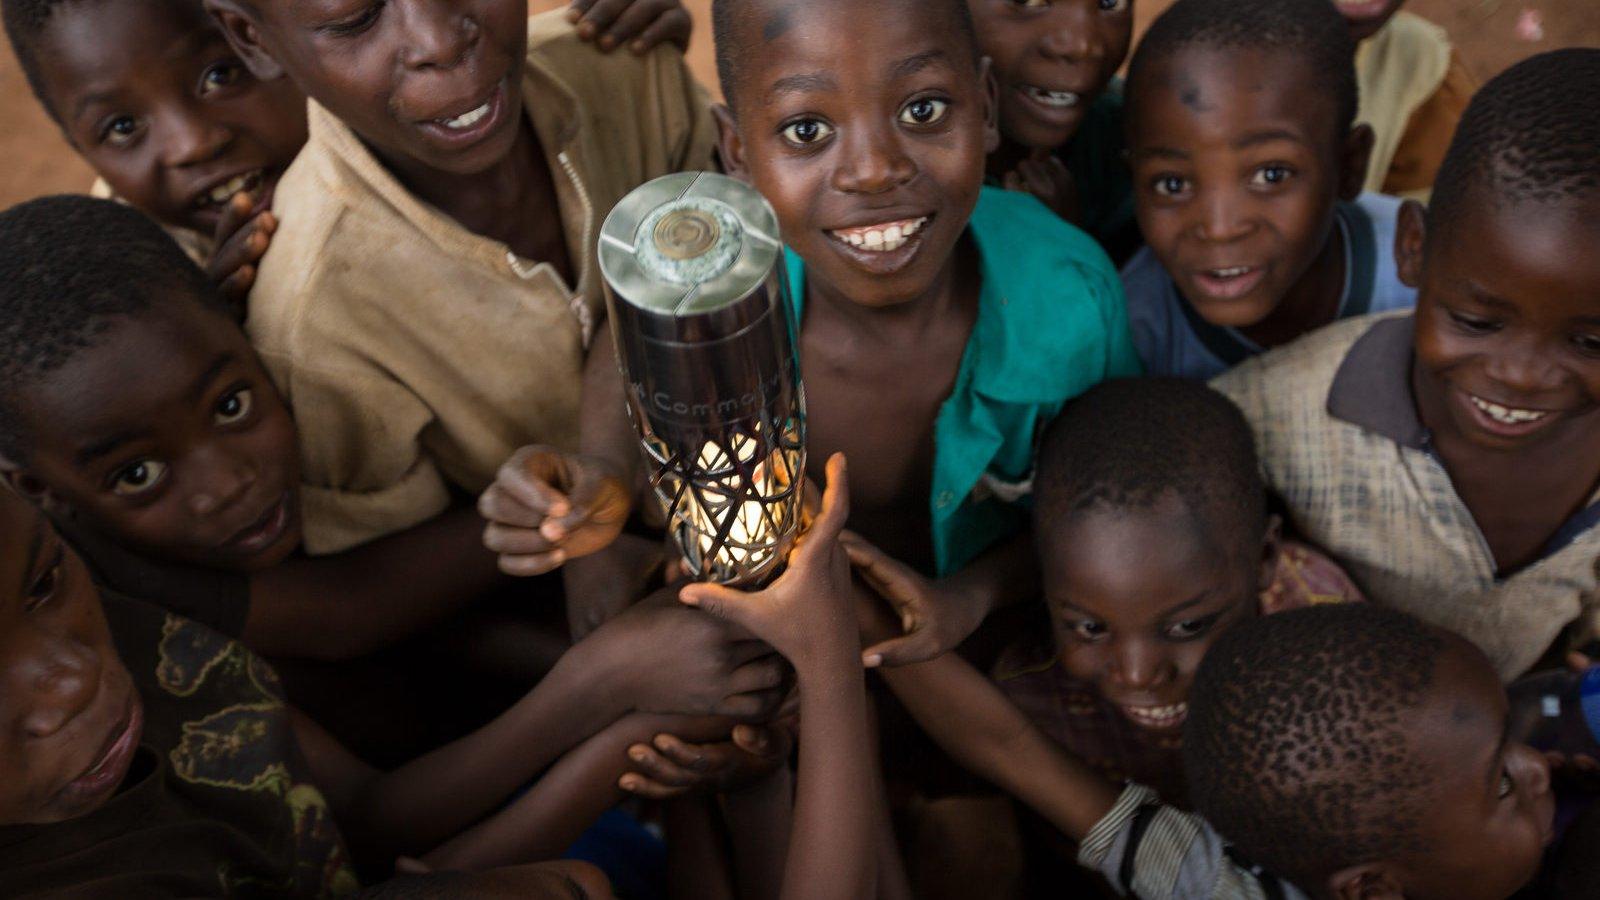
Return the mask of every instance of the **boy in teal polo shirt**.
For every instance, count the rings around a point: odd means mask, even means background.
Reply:
[[[722,158],[730,173],[753,183],[775,207],[786,243],[807,390],[810,457],[816,466],[840,450],[850,458],[851,527],[897,558],[939,579],[935,600],[902,615],[908,634],[867,651],[892,665],[926,659],[957,646],[998,606],[1037,595],[1037,568],[1026,524],[1035,437],[1066,401],[1105,379],[1139,373],[1117,275],[1099,245],[1030,196],[983,187],[985,157],[996,145],[995,111],[965,2],[940,0],[936,18],[915,0],[896,0],[903,8],[859,16],[859,6],[838,0],[789,6],[762,0],[718,0],[713,9],[719,69],[728,106],[719,109]]]

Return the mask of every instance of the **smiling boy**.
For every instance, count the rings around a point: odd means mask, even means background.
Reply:
[[[1546,651],[1592,635],[1600,594],[1596,568],[1600,536],[1600,260],[1584,250],[1600,240],[1600,160],[1592,151],[1600,141],[1600,50],[1568,50],[1536,56],[1496,78],[1474,98],[1442,169],[1430,210],[1408,202],[1401,216],[1397,253],[1402,276],[1420,291],[1416,315],[1352,321],[1226,374],[1215,385],[1241,405],[1256,431],[1270,487],[1285,500],[1294,528],[1333,554],[1373,601],[1407,611],[1477,642],[1506,680],[1530,670]]]
[[[1064,401],[1105,378],[1136,370],[1116,283],[1104,254],[1084,233],[1054,217],[1034,198],[982,187],[986,154],[995,144],[994,100],[964,3],[941,0],[931,25],[926,4],[862,16],[862,5],[841,0],[787,5],[757,0],[720,0],[713,10],[726,107],[720,110],[723,159],[730,172],[753,183],[774,206],[789,250],[787,266],[807,387],[809,444],[815,461],[842,449],[851,459],[852,526],[910,565],[938,577],[943,609],[930,613],[919,654],[942,652],[963,640],[1007,593],[1025,594],[1030,580],[1024,505],[1036,433]]]
[[[285,74],[312,98],[308,147],[280,183],[274,206],[282,220],[251,298],[248,331],[297,417],[302,438],[306,548],[315,555],[336,552],[427,520],[451,504],[454,496],[478,493],[519,446],[539,443],[570,449],[577,445],[582,377],[603,305],[593,242],[599,220],[627,191],[659,174],[710,167],[713,131],[705,100],[674,49],[658,48],[644,56],[594,54],[559,10],[528,20],[525,1],[485,0],[464,6],[433,0],[289,3],[212,0],[210,6],[243,59],[263,79]],[[609,376],[609,356],[593,367]]]
[[[1126,59],[1132,40],[1135,0],[968,0],[984,55],[991,59],[998,90],[1000,145],[988,158],[988,174],[993,182],[1036,195],[1065,219],[1080,225],[1100,242],[1115,262],[1125,261],[1140,245],[1130,177],[1125,156],[1123,90],[1113,77]]]
[[[1123,270],[1135,343],[1150,373],[1207,379],[1252,356],[1341,318],[1412,306],[1415,293],[1398,279],[1390,252],[1400,202],[1360,192],[1371,147],[1371,129],[1353,125],[1358,103],[1351,45],[1339,16],[1326,0],[1181,0],[1154,24],[1137,52],[1130,72],[1128,134],[1140,225],[1148,245]]]

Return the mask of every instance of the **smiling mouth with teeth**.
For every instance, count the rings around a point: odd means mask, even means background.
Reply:
[[[224,183],[212,188],[195,199],[195,207],[201,209],[224,206],[238,193],[252,193],[258,189],[262,182],[262,171],[258,170],[237,176]]]
[[[491,113],[493,98],[473,110],[452,118],[435,120],[442,126],[451,130],[465,130],[475,125]]]
[[[1081,101],[1081,97],[1078,93],[1067,91],[1055,91],[1031,85],[1023,85],[1019,88],[1027,96],[1043,106],[1060,109],[1072,108],[1077,106]]]
[[[1186,702],[1168,706],[1146,707],[1122,706],[1121,709],[1125,716],[1138,725],[1153,728],[1170,728],[1178,726],[1186,719],[1188,708]]]
[[[929,222],[929,216],[857,228],[833,230],[828,232],[832,238],[855,249],[871,252],[892,252],[905,246]]]
[[[1539,421],[1550,415],[1547,411],[1540,411],[1510,408],[1484,400],[1474,395],[1468,395],[1471,402],[1478,410],[1482,412],[1495,422],[1506,425],[1521,425]]]

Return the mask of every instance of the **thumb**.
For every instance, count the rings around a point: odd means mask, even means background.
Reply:
[[[710,583],[696,583],[685,586],[679,593],[680,602],[736,625],[744,626],[748,617],[748,605],[745,594],[732,588]]]
[[[939,654],[927,644],[926,633],[920,631],[886,640],[865,649],[862,653],[862,663],[867,668],[876,668],[881,666],[896,667],[928,661]]]

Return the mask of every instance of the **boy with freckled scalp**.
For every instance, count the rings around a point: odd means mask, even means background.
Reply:
[[[1256,432],[1269,487],[1283,499],[1295,530],[1333,554],[1375,603],[1392,606],[1459,633],[1480,646],[1506,681],[1531,670],[1547,652],[1559,652],[1593,638],[1600,600],[1600,332],[1600,259],[1584,250],[1600,240],[1600,158],[1593,152],[1600,140],[1600,50],[1577,49],[1541,54],[1508,70],[1481,89],[1464,116],[1427,208],[1408,200],[1401,214],[1396,250],[1401,276],[1419,291],[1415,315],[1354,319],[1256,360],[1218,379],[1214,385],[1241,406]]]
[[[988,179],[1007,188],[1032,193],[1063,218],[1088,231],[1120,266],[1141,244],[1134,212],[1132,182],[1125,157],[1123,84],[1113,77],[1126,59],[1132,40],[1135,0],[968,0],[982,52],[991,59],[998,90],[1000,146],[988,156]]]
[[[1392,254],[1399,200],[1360,192],[1372,146],[1371,128],[1353,124],[1358,106],[1352,47],[1343,21],[1327,0],[1180,0],[1152,26],[1135,55],[1129,75],[1128,137],[1140,226],[1147,244],[1123,270],[1135,343],[1150,373],[1208,379],[1253,356],[1340,319],[1413,306],[1415,292],[1398,277]]]
[[[1168,377],[1108,381],[1072,401],[1046,432],[1037,457],[1033,522],[1047,616],[1003,652],[991,671],[999,688],[1038,730],[1111,784],[1133,781],[1152,789],[1165,801],[1184,807],[1188,793],[1181,755],[1195,672],[1211,646],[1225,632],[1256,617],[1316,605],[1361,601],[1360,594],[1332,561],[1303,543],[1280,539],[1278,517],[1270,515],[1249,425],[1230,402],[1201,383]],[[898,612],[925,605],[926,580],[857,537],[845,541],[864,578]],[[1032,878],[1072,878],[1074,848],[1060,847],[1052,831],[1026,842]],[[869,666],[883,662],[867,651]]]
[[[465,5],[432,0],[291,3],[209,0],[207,5],[245,65],[260,79],[286,77],[309,96],[309,142],[275,189],[274,210],[280,221],[251,295],[247,330],[300,424],[306,549],[316,555],[336,553],[415,525],[488,486],[497,468],[524,444],[577,447],[582,381],[615,368],[609,355],[588,352],[604,309],[593,241],[601,218],[626,192],[658,175],[711,167],[714,130],[705,98],[676,49],[658,46],[644,54],[596,54],[561,10],[528,18],[526,0],[491,0]],[[661,10],[660,0],[639,0],[641,10]]]
[[[269,208],[276,183],[306,142],[305,96],[286,78],[257,79],[241,62],[199,0],[3,0],[7,35],[32,91],[68,141],[100,177],[95,194],[120,198],[159,220],[197,262],[203,264],[228,295],[243,300],[277,223]],[[586,16],[578,34],[608,49],[632,40],[635,53],[664,40],[686,43],[690,20],[675,0],[632,0],[595,6],[592,0],[580,0],[568,14]]]

